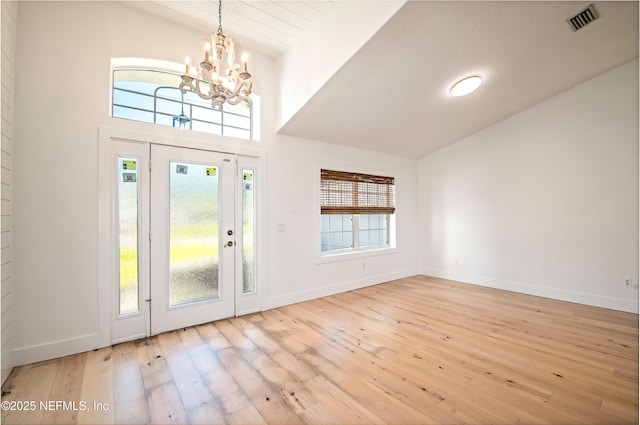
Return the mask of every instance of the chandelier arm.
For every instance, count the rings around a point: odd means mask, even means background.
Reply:
[[[240,95],[240,92],[243,85],[238,83],[238,82],[237,78],[234,85],[234,89],[232,90],[227,89],[229,93],[229,97],[236,97]]]
[[[231,98],[227,98],[225,101],[231,105],[236,105],[243,101],[245,101],[250,107],[252,104],[251,99],[248,97],[240,95]]]
[[[246,90],[248,96],[249,95],[252,93],[252,85],[253,85],[251,80],[249,80],[245,82],[244,86],[246,86]]]
[[[202,93],[201,87],[200,85],[201,81],[198,77],[196,80],[195,78],[195,86],[192,84],[189,85],[194,93],[198,95],[201,98],[207,100],[211,99],[213,96],[211,90],[209,94]]]
[[[196,80],[196,84],[198,88],[198,92],[200,89],[200,81],[205,81],[209,82],[210,81],[209,74],[210,74],[206,68],[202,66],[198,74],[198,78]]]
[[[250,106],[252,103],[251,99],[249,96],[251,93],[252,84],[250,80],[238,85],[238,81],[236,81],[235,87],[233,91],[228,90],[227,100],[230,104],[234,105],[239,103],[244,100]]]
[[[242,99],[239,99],[235,97],[231,98],[227,98],[226,101],[228,104],[232,105],[236,105],[242,101]]]
[[[183,94],[187,92],[188,91],[194,92],[196,91],[194,86],[193,85],[193,79],[190,80],[186,79],[190,77],[187,77],[183,76],[183,80],[180,84],[178,88]]]
[[[196,78],[195,81],[194,89],[193,91],[200,97],[204,96],[203,95],[203,94],[200,87],[201,78]],[[201,75],[198,77],[202,77],[202,73]]]
[[[178,88],[182,94],[184,94],[188,91],[191,91],[187,89],[189,87],[189,83],[184,81],[182,82],[181,82]]]

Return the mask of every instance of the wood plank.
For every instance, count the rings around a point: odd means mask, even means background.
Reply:
[[[215,323],[216,329],[230,342],[231,346],[236,348],[241,353],[252,351],[257,349],[250,339],[243,335],[242,332],[235,327],[232,321],[233,319],[228,320],[220,321]]]
[[[187,423],[188,417],[179,392],[172,377],[171,372],[162,351],[157,337],[152,337],[141,341],[137,344],[138,358],[141,365],[142,375],[145,388],[146,403],[147,405],[151,423],[172,424],[182,424]]]
[[[250,405],[244,408],[226,416],[225,419],[226,423],[230,425],[244,425],[249,424],[262,425],[266,425],[268,424],[265,420],[260,414],[254,405]]]
[[[194,424],[201,424],[205,425],[218,424],[222,424],[226,422],[218,404],[213,401],[207,403],[194,407],[188,411],[189,423]]]
[[[211,349],[211,345],[206,342],[202,337],[201,332],[202,328],[198,328],[185,331],[180,336],[188,350],[193,362],[200,372],[217,404],[222,411],[224,415],[229,415],[237,411],[245,409],[252,404],[229,372],[220,362]]]
[[[115,423],[142,424],[149,423],[150,417],[146,400],[146,395],[141,368],[144,363],[139,363],[136,342],[131,341],[120,344],[113,347],[112,358],[113,356],[113,373],[114,419]]]
[[[78,424],[114,424],[114,396],[113,392],[114,388],[113,351],[112,346],[87,353],[86,365],[82,383],[82,389],[80,395],[80,399],[86,403],[87,409],[79,411],[78,420]]]
[[[279,424],[296,423],[300,422],[300,418],[295,415],[291,410],[286,408],[287,404],[280,392],[280,388],[266,380],[253,368],[249,361],[243,356],[239,356],[237,349],[229,348],[218,352],[218,356],[220,360],[234,377],[236,381],[246,394],[265,421],[270,424]],[[249,352],[244,355],[249,355],[253,352]]]
[[[210,348],[214,352],[230,347],[231,345],[227,339],[220,333],[213,323],[209,323],[201,325],[195,327],[200,335],[201,335],[202,339],[206,341]]]
[[[326,407],[331,414],[337,417],[340,423],[359,424],[384,424],[383,420],[363,406],[341,389],[325,378],[321,376],[308,380],[305,384],[306,388],[311,392],[318,401]]]
[[[316,372],[306,364],[298,359],[298,357],[287,350],[279,344],[265,332],[259,328],[253,322],[237,321],[235,323],[250,340],[265,353],[268,354],[277,366],[284,369],[291,375],[291,379],[295,379],[301,381],[308,379],[316,375]]]
[[[41,423],[42,416],[45,411],[40,408],[40,401],[47,402],[49,397],[54,380],[58,371],[60,360],[55,358],[55,360],[22,366],[14,369],[3,386],[2,393],[2,400],[12,402],[32,402],[36,404],[33,409],[18,410],[16,409],[2,409],[2,424],[36,424]]]
[[[40,408],[45,410],[40,423],[53,424],[75,424],[77,423],[80,406],[81,385],[85,371],[87,352],[75,355],[61,358],[59,363],[57,372],[51,387],[46,406]]]
[[[181,330],[179,331],[169,332],[158,335],[158,340],[173,379],[173,381],[180,395],[184,409],[188,411],[196,407],[213,402],[213,397],[198,370],[192,361],[190,356],[178,334],[185,331]]]

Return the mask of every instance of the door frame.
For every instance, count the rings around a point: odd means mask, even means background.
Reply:
[[[241,261],[236,261],[235,285],[235,316],[261,311],[265,303],[267,288],[267,270],[266,209],[264,204],[266,187],[266,152],[259,146],[246,146],[259,143],[227,137],[191,132],[172,128],[152,129],[148,132],[107,127],[98,127],[98,283],[99,308],[98,313],[100,340],[114,344],[150,336],[148,310],[144,305],[141,312],[145,326],[143,330],[140,325],[131,325],[134,321],[119,315],[115,287],[117,261],[115,232],[117,215],[115,198],[117,189],[114,176],[114,166],[119,155],[129,155],[127,151],[122,151],[122,142],[127,146],[147,145],[147,153],[150,145],[163,145],[181,148],[202,150],[234,155],[237,160],[235,190],[237,194],[241,183],[238,177],[244,167],[254,169],[257,177],[254,184],[256,217],[256,251],[255,278],[256,292],[243,295],[242,286]],[[241,215],[241,197],[236,196],[236,221]],[[148,298],[149,286],[146,282],[139,283],[146,286],[140,294],[142,300]],[[140,212],[144,214],[149,214],[149,210]]]
[[[240,227],[236,224],[236,193],[238,189],[236,174],[236,163],[238,158],[234,155],[188,148],[151,144],[150,222],[150,280],[148,301],[152,303],[149,323],[151,335],[189,326],[235,316],[237,311],[238,302],[235,288],[239,281],[235,277],[237,257],[243,255],[236,243]],[[217,246],[219,250],[217,254],[218,266],[218,293],[216,297],[174,305],[171,304],[171,257],[170,252],[173,241],[171,230],[171,210],[173,205],[171,187],[171,180],[180,177],[175,168],[180,164],[187,164],[190,177],[196,176],[191,170],[201,167],[201,179],[208,182],[215,181],[218,200],[212,207],[218,209],[218,216],[215,222],[218,232]],[[205,167],[217,167],[216,177],[207,176],[204,172]],[[232,246],[227,246],[227,241],[232,241]],[[227,235],[227,230],[231,231],[231,236]],[[198,204],[204,200],[198,199]]]

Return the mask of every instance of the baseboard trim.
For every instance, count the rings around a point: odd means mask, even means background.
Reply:
[[[421,274],[475,285],[516,292],[530,295],[587,305],[638,314],[639,310],[638,302],[630,300],[605,296],[583,292],[573,291],[549,287],[514,281],[509,281],[479,276],[440,270],[423,268]]]
[[[52,342],[14,349],[13,354],[14,366],[19,366],[57,358],[80,353],[106,347],[110,345],[108,341],[105,344],[105,338],[96,333],[92,333],[72,338],[54,341]]]
[[[268,298],[265,303],[264,310],[271,309],[319,298],[366,287],[395,280],[418,275],[420,270],[412,268],[358,279],[343,282],[324,287],[301,291],[285,295]]]

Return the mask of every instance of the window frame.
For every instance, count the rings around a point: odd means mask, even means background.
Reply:
[[[156,111],[149,111],[153,116],[153,122],[125,118],[114,116],[114,72],[127,70],[138,71],[148,71],[173,74],[179,77],[184,73],[184,64],[154,59],[142,58],[133,58],[123,57],[121,58],[111,58],[110,75],[109,94],[108,115],[113,119],[153,126],[174,128],[173,127],[156,123]],[[188,130],[192,132],[206,134],[216,137],[231,138],[244,141],[255,142],[261,141],[261,121],[260,117],[261,106],[260,97],[255,92],[250,95],[252,102],[249,111],[249,128],[240,130],[249,132],[249,138],[241,137],[234,135],[228,135],[224,133],[224,122],[220,123],[221,130],[221,134],[199,130]],[[225,126],[232,131],[236,128],[233,124]],[[225,113],[235,116],[234,112],[230,111]]]
[[[343,253],[371,251],[381,249],[391,248],[391,235],[390,224],[392,220],[392,214],[387,214],[379,213],[377,214],[321,214],[321,251],[321,255],[325,256]],[[352,233],[352,246],[349,248],[341,248],[324,251],[322,248],[325,244],[322,241],[322,237],[325,233],[329,234],[336,233],[342,234],[347,233]],[[341,231],[336,231],[322,232],[322,215],[340,217],[344,221],[344,216],[350,216],[351,226],[350,230],[344,229]],[[363,246],[361,243],[361,237],[360,233],[364,231],[379,231],[385,229],[384,244],[369,245]],[[360,224],[363,215],[373,216],[378,215],[386,222],[383,228],[379,227],[375,228],[368,227],[363,229]]]

